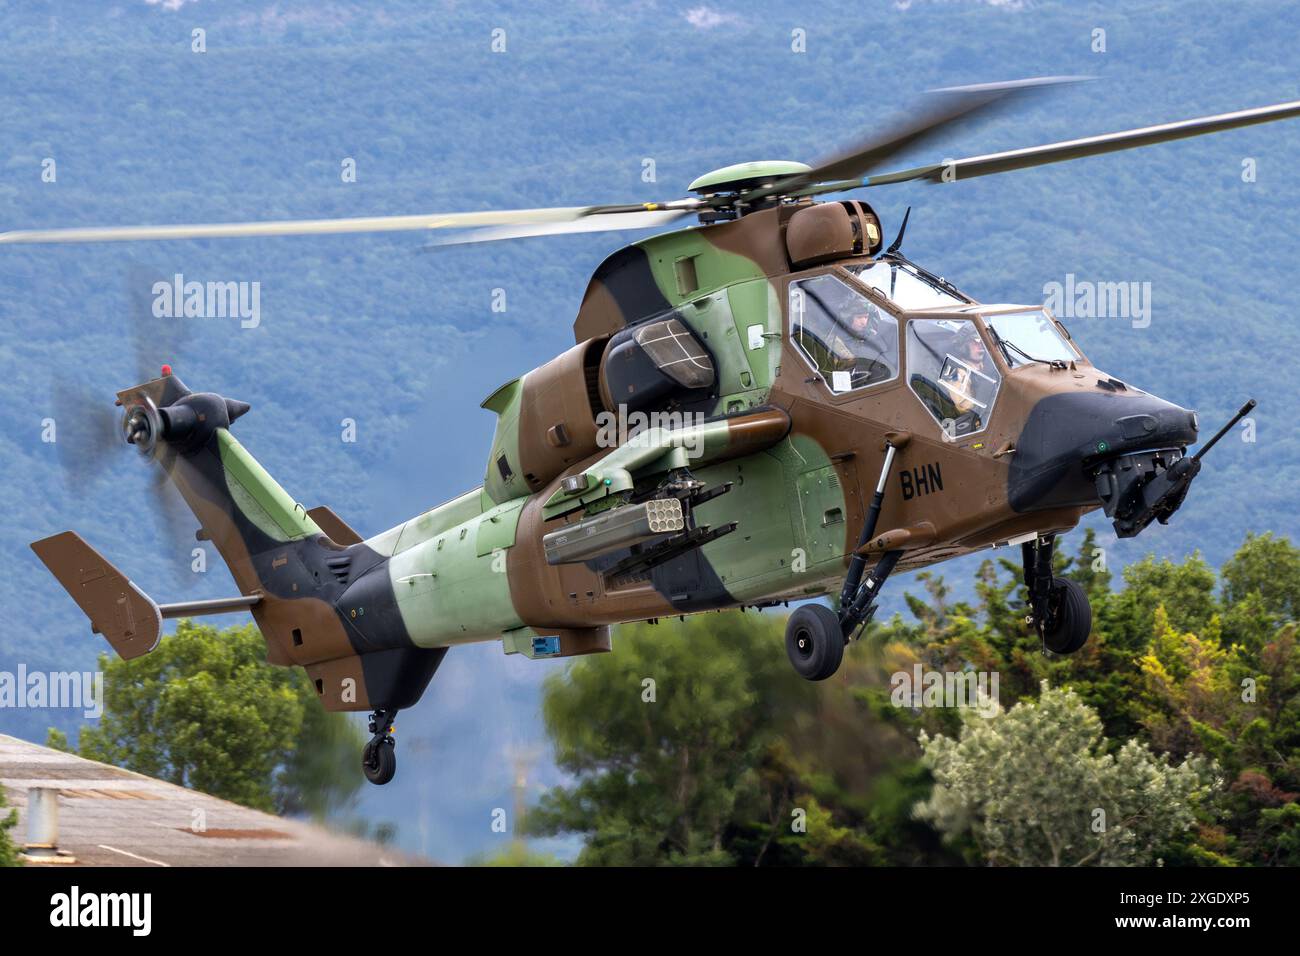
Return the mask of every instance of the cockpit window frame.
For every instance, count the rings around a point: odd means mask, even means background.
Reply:
[[[1005,315],[1041,311],[1049,318],[1074,355],[1069,361],[1077,366],[1093,367],[1092,363],[1066,327],[1050,310],[1043,306],[1001,303],[979,305],[960,311],[948,313],[939,311],[916,313],[922,317],[943,318],[962,318],[975,319],[986,347],[992,355],[995,363],[1003,376],[1014,375],[1028,368],[1032,368],[1041,363],[1026,363],[1015,365],[1008,363],[993,338],[988,319]]]
[[[904,314],[900,330],[904,348],[903,364],[905,369],[902,378],[908,391],[923,411],[926,420],[937,428],[946,441],[963,441],[989,432],[1007,379],[1008,371],[992,341],[987,327],[978,313],[944,312],[937,309],[933,311],[924,310]],[[935,411],[917,391],[912,382],[912,365],[913,353],[911,337],[913,327],[919,323],[936,323],[942,321],[971,323],[991,362],[991,367],[997,373],[993,393],[980,420],[980,428],[958,434],[950,434]],[[957,356],[946,355],[945,359],[950,358],[984,378],[991,377],[969,365]],[[972,402],[980,403],[971,396]]]
[[[960,309],[979,304],[976,300],[946,280],[898,253],[884,253],[875,257],[865,257],[839,263],[840,268],[852,278],[856,285],[869,290],[876,296],[890,304],[891,310],[897,313],[926,312],[947,309]],[[852,269],[868,269],[874,266],[896,264],[914,273],[914,278],[955,300],[950,303],[942,303],[921,307],[905,306],[861,278]]]
[[[980,323],[984,328],[985,338],[995,342],[993,353],[998,362],[1010,373],[1039,364],[1050,365],[1054,362],[1076,364],[1086,360],[1081,350],[1061,323],[1047,308],[1040,306],[989,310],[980,316]],[[1032,357],[1021,355],[1014,365],[996,344],[999,339],[1010,338],[999,332],[989,322],[1010,317],[1036,314],[1043,316],[1069,354],[1064,357],[1056,357],[1045,359],[1031,346],[1030,353]],[[1008,342],[1014,354],[1019,352],[1019,342]]]
[[[873,289],[861,283],[838,262],[815,269],[789,275],[784,287],[784,296],[787,315],[786,341],[802,362],[815,376],[822,394],[833,404],[851,402],[902,385],[906,359],[904,352],[904,315],[895,304],[881,296]],[[843,391],[836,391],[824,371],[804,348],[796,334],[796,319],[791,307],[792,293],[799,284],[824,277],[836,279],[849,291],[860,296],[877,309],[884,313],[896,323],[895,356],[895,367],[891,377]]]

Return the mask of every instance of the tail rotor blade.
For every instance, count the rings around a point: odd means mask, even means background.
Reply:
[[[55,381],[50,390],[49,412],[54,424],[54,450],[65,481],[74,489],[96,479],[103,474],[118,445],[118,423],[111,404],[88,388],[79,384]]]

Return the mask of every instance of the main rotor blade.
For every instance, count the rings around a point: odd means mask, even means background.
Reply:
[[[0,233],[0,244],[37,243],[64,243],[218,238],[431,230],[516,225],[569,223],[603,215],[673,208],[678,203],[658,204],[649,203],[629,206],[586,206],[439,214],[232,223],[27,230]],[[682,200],[680,209],[700,205],[698,200]]]
[[[957,121],[990,111],[995,107],[1004,107],[1033,93],[1090,79],[1090,77],[1058,76],[930,90],[935,96],[900,124],[870,137],[815,165],[810,171],[790,176],[746,194],[746,201],[764,198],[769,195],[798,193],[806,187],[816,184],[862,176],[906,148],[922,145],[935,138]]]
[[[438,237],[428,244],[430,248],[450,245],[467,244],[540,236],[652,228],[669,223],[691,214],[692,209],[684,209],[593,214],[572,222],[507,225],[476,229]]]
[[[966,158],[865,177],[858,185],[869,187],[916,180],[938,182],[958,180],[1011,171],[1182,139],[1300,116],[1300,100],[1274,105],[1037,146]],[[845,183],[837,183],[822,191],[844,191]]]

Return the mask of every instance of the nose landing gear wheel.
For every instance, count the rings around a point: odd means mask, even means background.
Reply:
[[[1091,609],[1085,590],[1076,582],[1067,578],[1055,579],[1049,596],[1047,615],[1043,630],[1043,640],[1048,649],[1059,654],[1070,654],[1082,648],[1090,634],[1092,619]]]
[[[811,603],[796,609],[788,620],[785,637],[787,653],[794,668],[805,679],[819,681],[830,677],[838,670],[843,656],[845,639],[837,614],[824,606]]]
[[[1027,620],[1036,628],[1045,649],[1060,654],[1072,654],[1085,644],[1091,632],[1092,614],[1086,591],[1074,580],[1054,576],[1052,561],[1056,535],[1048,534],[1022,545],[1026,584],[1031,612]]]

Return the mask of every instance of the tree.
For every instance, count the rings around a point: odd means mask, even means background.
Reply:
[[[324,711],[303,671],[267,665],[262,637],[253,624],[221,630],[182,619],[175,635],[165,637],[151,654],[129,661],[101,655],[100,665],[105,677],[105,713],[98,723],[81,730],[79,755],[121,766],[259,809],[322,815],[349,802],[361,785],[358,755],[362,740],[359,729],[343,715]]]
[[[1241,671],[1238,647],[1223,648],[1218,635],[1218,617],[1212,619],[1203,636],[1180,632],[1172,626],[1163,604],[1156,608],[1153,627],[1156,635],[1138,662],[1145,682],[1144,693],[1138,701],[1151,742],[1159,750],[1180,754],[1201,751],[1220,759],[1225,759],[1232,744],[1225,736],[1230,727],[1239,727],[1251,719],[1250,708],[1241,701],[1235,675]]]
[[[1252,592],[1261,596],[1265,610],[1278,618],[1277,624],[1295,620],[1300,614],[1300,551],[1285,538],[1274,536],[1272,531],[1261,535],[1249,534],[1234,556],[1224,564],[1221,574],[1225,603],[1232,604],[1244,601]]]
[[[613,654],[581,658],[547,680],[542,708],[560,767],[574,776],[574,784],[549,791],[529,814],[527,828],[533,834],[583,833],[587,840],[579,864],[835,865],[953,863],[960,859],[940,844],[934,829],[911,818],[911,806],[929,792],[929,777],[920,766],[914,716],[890,705],[886,674],[903,659],[866,642],[850,647],[837,678],[812,686],[790,669],[783,645],[784,617],[727,612],[689,617],[685,622],[621,627]]]
[[[497,852],[473,856],[466,861],[466,865],[488,867],[521,867],[530,868],[563,866],[563,862],[553,855],[530,849],[526,844],[520,841],[512,841],[509,845]]]
[[[731,864],[736,859],[726,839],[739,798],[753,794],[758,783],[754,772],[772,735],[774,716],[793,699],[809,693],[789,667],[781,643],[782,621],[774,617],[746,616],[744,627],[734,626],[737,615],[706,615],[677,626],[640,624],[620,629],[617,653],[582,658],[546,682],[542,709],[546,726],[554,741],[558,766],[577,777],[575,786],[550,791],[528,818],[531,833],[579,832],[588,835],[579,863],[613,865],[684,864]]]
[[[1175,768],[1152,754],[1145,744],[1129,740],[1113,754],[1109,753],[1098,716],[1071,691],[1044,686],[1038,701],[1022,701],[1006,712],[988,719],[966,713],[959,739],[922,734],[925,762],[935,775],[933,796],[919,805],[916,813],[950,836],[972,835],[984,861],[991,865],[1144,865],[1152,862],[1196,823],[1196,809],[1221,785],[1211,765],[1201,757],[1190,758]]]
[[[303,672],[294,669],[295,687],[302,710],[301,728],[292,751],[287,757],[277,783],[276,800],[279,813],[304,814],[320,819],[352,805],[361,783],[361,776],[355,772],[365,738],[357,725],[342,714],[325,710]]]
[[[1222,568],[1224,613],[1223,630],[1230,639],[1257,652],[1281,626],[1300,618],[1300,551],[1286,539],[1267,533],[1261,535],[1250,534],[1233,557]]]
[[[17,848],[8,832],[18,824],[17,811],[11,808],[8,813],[0,819],[0,867],[13,867],[21,865]],[[7,805],[4,789],[0,786],[0,813]]]
[[[1219,610],[1214,595],[1216,580],[1213,569],[1197,553],[1179,565],[1167,559],[1159,561],[1150,556],[1126,567],[1122,573],[1127,587],[1112,601],[1113,613],[1105,624],[1113,642],[1125,650],[1139,652],[1145,647],[1154,630],[1156,607],[1164,605],[1171,625],[1182,632],[1201,632]]]

